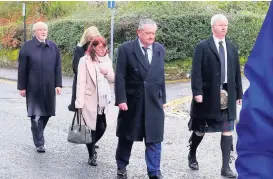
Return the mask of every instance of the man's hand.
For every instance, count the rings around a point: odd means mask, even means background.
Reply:
[[[239,99],[236,101],[238,105],[241,105],[242,103],[242,99]]]
[[[198,103],[202,103],[203,102],[203,98],[202,95],[198,95],[194,97],[195,101]]]
[[[128,109],[127,103],[122,103],[118,105],[119,109],[125,111],[129,110]]]
[[[55,89],[57,94],[60,95],[62,90],[62,88],[60,87],[56,87]]]
[[[26,90],[20,90],[20,95],[23,97],[27,96],[26,95]]]
[[[167,104],[163,104],[163,108],[164,110],[167,106]]]

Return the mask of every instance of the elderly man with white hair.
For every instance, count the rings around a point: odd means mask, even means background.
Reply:
[[[34,143],[36,147],[37,152],[41,153],[45,153],[44,143],[45,145],[44,134],[44,130],[48,121],[51,116],[55,116],[56,100],[56,93],[59,94],[61,93],[62,81],[62,76],[60,52],[55,43],[51,41],[47,40],[48,28],[47,24],[43,22],[38,22],[33,25],[33,29],[34,37],[30,40],[23,44],[20,50],[18,60],[18,82],[17,87],[22,97],[26,97],[27,111],[28,117],[32,118],[31,119],[31,127],[33,138]]]
[[[190,150],[188,156],[189,167],[194,170],[199,170],[199,166],[196,157],[196,151],[205,133],[222,132],[220,144],[222,153],[222,164],[221,175],[228,178],[236,178],[236,174],[231,170],[229,164],[230,154],[232,147],[232,136],[234,129],[234,122],[236,118],[236,103],[240,105],[243,94],[240,67],[237,48],[226,37],[228,26],[228,19],[222,14],[216,14],[211,19],[212,36],[208,39],[204,40],[197,44],[195,50],[192,64],[191,85],[193,97],[191,106],[190,119],[188,126],[190,131],[193,131],[189,141],[190,143]]]

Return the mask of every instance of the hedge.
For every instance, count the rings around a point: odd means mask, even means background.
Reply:
[[[155,13],[143,12],[139,11],[137,14],[133,13],[129,13],[119,14],[115,20],[114,43],[114,55],[116,55],[116,51],[120,44],[128,40],[132,40],[136,38],[136,30],[140,18],[153,18],[158,24],[159,29],[155,40],[165,45],[167,52],[166,61],[170,61],[183,60],[192,58],[195,45],[200,41],[207,38],[211,35],[210,19],[213,14],[223,12],[218,9],[205,9],[201,12],[193,9],[193,12],[176,13],[160,14],[160,12]],[[85,28],[94,25],[98,27],[101,33],[108,41],[110,46],[110,18],[99,17],[101,18],[79,19],[66,19],[49,22],[49,39],[54,41],[58,46],[62,52],[63,56],[64,69],[71,69],[71,60],[74,49],[77,43],[78,43]],[[238,47],[240,56],[244,59],[248,56],[258,34],[264,18],[264,15],[259,15],[245,11],[241,11],[234,13],[226,14],[229,20],[228,38],[230,38]],[[21,32],[22,26],[16,26],[19,32]],[[13,37],[17,39],[22,37]]]
[[[167,55],[166,60],[168,61],[191,58],[192,56],[195,45],[200,41],[207,38],[211,35],[210,20],[212,14],[206,13],[201,14],[161,16],[163,17],[153,18],[158,24],[159,28],[157,32],[156,40],[164,45],[167,50]],[[71,20],[64,20],[50,24],[49,33],[49,38],[57,43],[57,44],[62,51],[72,54],[76,44],[79,40],[85,28],[91,25],[96,25],[107,39],[110,45],[110,22],[109,20],[93,22],[88,20],[75,21]],[[259,16],[252,14],[238,14],[228,18],[229,20],[228,38],[232,40],[239,48],[239,55],[244,57],[248,56],[263,21],[264,16]],[[115,49],[125,41],[136,39],[136,30],[140,17],[134,16],[133,15],[128,17],[119,19],[115,24],[115,34],[114,39],[115,45]]]

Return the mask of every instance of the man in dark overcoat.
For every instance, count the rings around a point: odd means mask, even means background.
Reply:
[[[19,53],[18,64],[18,85],[17,87],[22,97],[26,97],[27,111],[28,115],[31,119],[31,127],[33,138],[34,143],[36,147],[37,152],[41,153],[45,152],[44,144],[45,142],[43,133],[45,128],[48,121],[51,116],[55,116],[56,100],[56,93],[59,94],[61,93],[62,82],[62,78],[61,61],[59,49],[57,48],[56,44],[49,40],[47,40],[48,26],[42,22],[38,22],[33,25],[33,31],[34,35],[33,39],[26,42],[21,48]]]
[[[160,43],[154,42],[157,25],[152,19],[146,19],[140,21],[137,32],[138,38],[132,41],[126,42],[121,45],[118,50],[115,79],[115,92],[116,100],[115,104],[120,108],[117,123],[117,129],[116,133],[118,138],[118,144],[116,152],[116,160],[118,169],[117,173],[119,177],[127,178],[126,166],[128,165],[132,147],[134,141],[142,141],[144,137],[146,147],[145,156],[149,178],[153,178],[156,179],[161,178],[160,169],[161,143],[163,140],[165,114],[163,109],[166,102],[165,81],[164,67],[165,49]]]
[[[189,167],[194,170],[198,170],[199,168],[196,158],[196,150],[206,132],[222,132],[221,138],[222,164],[221,175],[230,178],[236,178],[236,174],[231,170],[229,164],[230,154],[232,147],[232,136],[234,129],[234,122],[236,118],[236,103],[240,105],[242,97],[242,86],[240,66],[237,48],[225,37],[227,32],[228,24],[227,18],[221,14],[216,14],[211,19],[211,26],[213,35],[210,38],[199,43],[196,47],[192,64],[191,85],[193,97],[191,108],[191,118],[189,122],[189,129],[193,131],[190,140],[190,151],[188,157]],[[221,101],[220,96],[220,90],[226,96],[227,106],[220,105]]]

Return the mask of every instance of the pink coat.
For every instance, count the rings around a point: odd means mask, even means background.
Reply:
[[[97,112],[97,100],[96,79],[95,62],[93,62],[89,56],[86,55],[81,58],[78,66],[77,85],[76,96],[75,107],[79,109],[79,108],[82,109],[82,113],[85,120],[87,124],[92,130],[96,130]],[[110,84],[114,82],[114,73],[111,60],[107,66],[108,72],[105,76]]]

